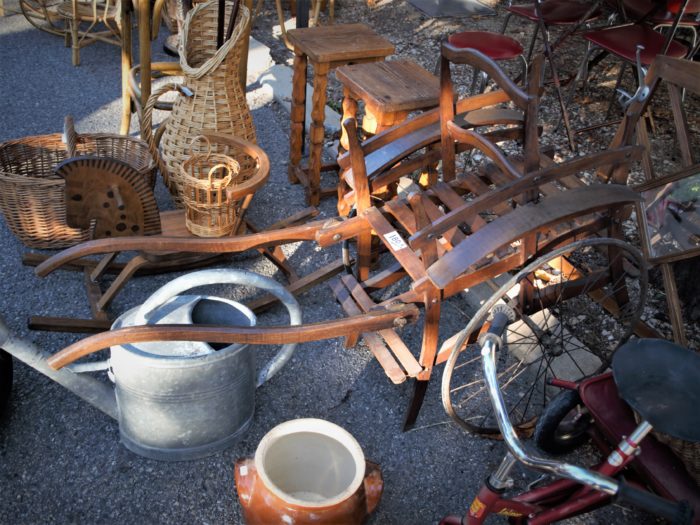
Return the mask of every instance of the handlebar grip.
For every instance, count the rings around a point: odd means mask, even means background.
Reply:
[[[494,312],[492,321],[487,333],[492,334],[498,337],[502,336],[503,333],[510,322],[508,315],[504,313],[499,311],[500,312]]]
[[[633,506],[669,520],[674,525],[691,525],[693,517],[693,509],[687,501],[674,502],[670,501],[650,492],[636,488],[622,481],[619,485],[618,491],[616,497],[619,501],[628,503]]]

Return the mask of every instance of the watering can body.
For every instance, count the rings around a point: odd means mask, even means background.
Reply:
[[[205,456],[231,446],[246,430],[252,421],[255,403],[255,364],[253,350],[246,345],[233,344],[216,349],[204,342],[156,342],[112,347],[110,361],[119,413],[120,437],[125,446],[137,454],[154,459],[183,460]],[[158,308],[147,319],[147,324],[221,324],[229,326],[255,326],[255,315],[246,307],[233,301],[205,296],[178,295]],[[112,328],[131,326],[139,308],[133,308],[116,320]]]
[[[240,438],[252,422],[255,405],[255,363],[253,349],[242,344],[222,345],[185,341],[130,344],[112,347],[109,361],[111,376],[115,384],[121,440],[127,448],[140,455],[154,459],[174,461],[193,459],[213,454],[230,446]],[[202,285],[229,283],[250,285],[263,288],[280,297],[289,311],[292,324],[301,324],[301,314],[295,299],[277,281],[242,270],[204,270],[175,279],[159,290],[141,306],[128,311],[116,320],[112,328],[156,324],[177,324],[243,326],[256,326],[256,316],[242,304],[223,298],[199,295],[178,295],[183,291]],[[271,362],[264,367],[256,384],[261,384],[272,376],[291,356],[295,345],[285,345]]]

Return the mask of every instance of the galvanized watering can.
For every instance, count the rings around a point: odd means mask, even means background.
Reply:
[[[272,360],[263,367],[256,382],[254,354],[245,344],[211,345],[199,342],[158,342],[111,346],[109,361],[99,363],[73,364],[66,370],[52,370],[45,363],[46,354],[32,345],[12,336],[3,323],[0,327],[0,339],[10,346],[13,354],[74,392],[119,421],[121,440],[127,448],[140,455],[155,459],[175,461],[192,459],[209,455],[228,447],[241,437],[253,420],[255,388],[271,378],[292,356],[297,343],[284,345]],[[253,327],[257,321],[253,312],[240,303],[218,297],[180,294],[198,286],[217,284],[238,284],[262,289],[276,296],[288,309],[291,325],[301,325],[302,319],[299,303],[280,283],[248,271],[229,269],[197,271],[175,279],[158,290],[142,305],[126,312],[115,321],[112,328],[157,324],[197,324]],[[108,368],[115,385],[115,389],[93,377],[73,373]]]

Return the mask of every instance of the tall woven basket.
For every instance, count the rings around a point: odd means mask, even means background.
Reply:
[[[256,139],[254,126],[244,93],[239,81],[239,65],[245,42],[244,36],[250,21],[250,12],[244,5],[240,6],[234,30],[230,39],[216,50],[217,2],[211,1],[196,6],[189,12],[185,20],[181,44],[180,61],[185,79],[182,85],[168,84],[153,92],[145,108],[141,125],[142,134],[159,164],[159,168],[176,204],[182,207],[182,194],[184,190],[180,176],[180,167],[190,151],[190,144],[194,138],[204,132],[216,132],[237,137],[255,143]],[[152,131],[152,112],[156,102],[164,93],[175,90],[180,93],[175,102],[160,141],[160,155]],[[243,172],[256,169],[248,159],[237,159]],[[226,20],[229,16],[233,5],[228,2]]]
[[[0,209],[10,230],[26,247],[44,249],[61,249],[88,240],[90,231],[67,227],[65,215],[65,181],[53,171],[56,165],[70,157],[68,149],[72,150],[74,155],[91,155],[114,158],[125,161],[140,172],[153,188],[156,167],[145,142],[131,137],[108,134],[76,134],[71,124],[66,131],[68,144],[64,143],[62,134],[31,136],[0,144]]]

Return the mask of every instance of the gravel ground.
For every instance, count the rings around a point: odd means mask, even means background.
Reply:
[[[386,489],[372,523],[435,523],[445,514],[463,512],[488,471],[498,463],[503,452],[502,443],[471,437],[446,422],[436,381],[431,385],[415,431],[400,432],[409,386],[393,386],[364,347],[346,351],[337,339],[301,345],[285,370],[257,391],[255,420],[247,434],[236,446],[206,459],[182,463],[157,462],[136,456],[120,445],[117,423],[25,365],[15,364],[15,385],[8,413],[0,423],[0,523],[241,523],[233,481],[233,461],[252,454],[262,436],[279,422],[298,417],[320,417],[334,422],[353,432],[368,458],[382,465]],[[0,140],[60,131],[65,113],[74,114],[79,132],[116,132],[119,120],[118,50],[100,43],[84,49],[80,68],[71,67],[70,54],[59,38],[32,29],[21,16],[12,15],[0,20]],[[0,302],[2,315],[12,330],[50,351],[57,351],[76,339],[72,336],[26,330],[27,315],[88,315],[81,274],[61,271],[41,280],[19,262],[26,250],[0,222]],[[304,207],[301,188],[289,186],[286,180],[288,116],[267,99],[266,91],[253,89],[247,94],[260,142],[272,160],[271,180],[256,196],[249,217],[263,227]],[[301,297],[305,322],[341,317],[341,311],[325,285]],[[121,312],[144,301],[152,292],[172,278],[173,274],[134,279],[114,303],[114,311]],[[340,256],[338,249],[322,250],[310,243],[287,246],[291,263],[304,274]],[[615,507],[571,522],[576,523],[644,523],[644,516]],[[465,304],[444,307],[444,333],[449,335],[463,325],[469,312]],[[273,266],[253,254],[236,255],[233,265],[277,277]],[[260,324],[285,323],[284,311],[275,309],[260,317]],[[240,301],[252,297],[252,290],[225,288],[217,292]],[[273,353],[274,349],[258,348],[258,367]],[[419,331],[410,326],[404,333],[417,348]],[[321,208],[325,217],[334,215],[333,203],[327,200]],[[166,192],[159,182],[158,197],[164,208],[168,206]],[[573,459],[592,462],[589,449]]]

